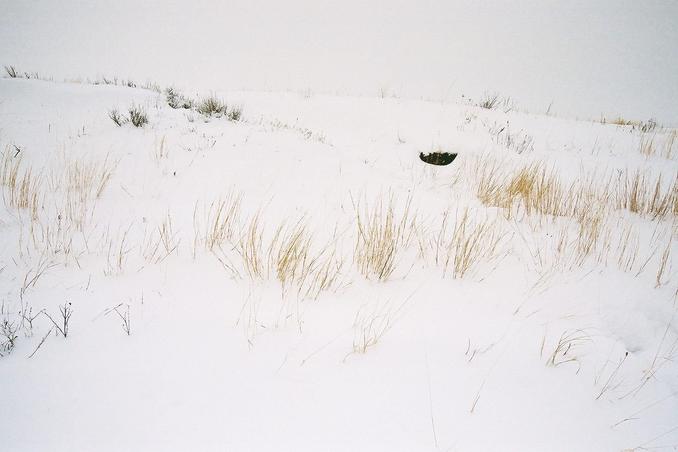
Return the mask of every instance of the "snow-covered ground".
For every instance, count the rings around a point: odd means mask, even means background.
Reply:
[[[607,450],[676,448],[678,442],[678,346],[676,239],[678,146],[674,130],[597,123],[483,108],[471,104],[289,93],[216,92],[212,95],[244,110],[239,121],[169,106],[164,92],[123,86],[0,78],[0,190],[0,299],[2,310],[0,417],[2,451],[162,450],[241,451]],[[133,105],[146,110],[149,124],[116,126],[108,115],[114,108],[124,114]],[[421,162],[418,153],[436,150],[459,153],[452,165],[436,167]],[[66,338],[61,309],[71,313]],[[196,100],[210,94],[183,92]]]

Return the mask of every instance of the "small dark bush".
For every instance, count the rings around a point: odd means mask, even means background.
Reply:
[[[653,131],[657,128],[658,124],[656,120],[652,118],[645,122],[641,122],[639,127],[642,132],[647,133]]]
[[[498,106],[500,102],[499,95],[497,94],[486,94],[478,105],[482,108],[489,109],[493,109],[497,107]]]
[[[144,89],[153,91],[157,93],[161,93],[161,91],[162,91],[160,87],[157,83],[149,81],[148,81],[141,87]]]
[[[242,106],[236,106],[234,107],[233,107],[228,111],[227,116],[230,121],[238,121],[241,119],[243,110]]]
[[[227,106],[223,101],[219,99],[214,96],[211,96],[201,100],[196,110],[201,114],[208,116],[213,116],[224,114],[226,113]]]
[[[180,108],[180,94],[176,92],[173,88],[170,87],[165,90],[166,98],[168,104],[171,108],[175,109]]]
[[[129,108],[129,121],[136,127],[143,127],[146,123],[147,125],[148,121],[147,115],[145,111],[142,107],[133,106]]]
[[[4,67],[5,71],[10,78],[17,78],[20,76],[19,75],[14,66],[6,66]]]
[[[193,100],[186,97],[173,88],[171,87],[166,89],[165,93],[168,104],[171,108],[176,109],[182,108],[183,109],[188,109],[193,108],[194,104]]]
[[[123,124],[127,122],[127,119],[122,116],[118,111],[117,109],[113,109],[109,111],[109,116],[114,123],[119,127],[123,125]]]
[[[114,123],[118,126],[121,126],[129,122],[136,127],[142,127],[148,123],[148,118],[146,113],[142,106],[133,106],[128,109],[128,115],[127,117],[120,113],[117,109],[113,109],[109,111],[109,116]]]
[[[10,353],[14,347],[17,339],[18,339],[17,330],[18,332],[18,326],[14,322],[10,322],[5,318],[0,325],[0,335],[2,336],[0,344],[0,356],[3,356],[2,352]]]

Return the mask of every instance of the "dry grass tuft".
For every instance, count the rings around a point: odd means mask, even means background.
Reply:
[[[271,241],[268,245],[268,266],[282,285],[283,295],[290,286],[296,287],[298,297],[316,299],[321,292],[337,288],[343,265],[343,260],[333,247],[334,240],[327,243],[314,252],[313,237],[303,219],[288,227],[282,225],[278,227]]]
[[[278,227],[268,248],[268,262],[269,268],[272,268],[277,278],[282,284],[284,292],[287,285],[293,282],[303,281],[310,270],[310,257],[311,237],[303,220],[300,220],[290,228],[286,228],[284,224]]]
[[[205,116],[218,116],[226,113],[227,109],[226,103],[222,100],[213,95],[212,95],[201,100],[196,108],[197,112]]]
[[[536,213],[542,215],[561,216],[573,214],[573,194],[571,189],[562,184],[554,169],[546,169],[543,163],[530,163],[520,167],[511,173],[505,173],[497,161],[481,160],[477,166],[477,173],[476,193],[481,202],[489,206],[505,209],[508,219],[522,210],[527,215]]]
[[[503,254],[500,246],[508,234],[502,230],[500,222],[496,219],[492,220],[482,219],[478,220],[477,212],[471,210],[467,207],[459,215],[458,211],[452,231],[448,233],[448,224],[449,212],[445,212],[442,223],[435,241],[435,249],[436,263],[443,266],[443,276],[451,274],[453,278],[462,278],[474,273],[483,265],[497,261]]]
[[[666,184],[661,176],[638,170],[632,173],[628,170],[619,171],[615,177],[583,172],[574,182],[567,184],[561,179],[554,168],[547,169],[542,162],[524,164],[508,172],[503,170],[500,161],[480,157],[472,168],[473,173],[472,177],[476,195],[483,204],[503,209],[507,218],[513,218],[520,214],[576,218],[579,222],[593,210],[627,210],[640,216],[661,220],[678,215],[678,175],[671,184]]]
[[[651,132],[658,128],[659,125],[655,119],[650,119],[646,121],[632,120],[628,120],[620,116],[608,122],[611,124],[621,126],[630,126],[634,130],[638,130],[644,133]],[[607,122],[604,118],[600,121],[604,124]]]
[[[15,67],[10,65],[11,66],[4,66],[5,71],[9,78],[19,78],[20,76],[19,72],[17,71]]]
[[[251,279],[263,279],[268,276],[266,267],[265,252],[263,246],[264,229],[261,223],[261,213],[256,213],[249,221],[236,245],[236,249],[241,257],[244,268]]]
[[[52,171],[50,175],[50,190],[54,193],[62,193],[64,198],[56,203],[58,204],[57,208],[62,218],[82,232],[94,213],[95,202],[101,197],[109,183],[117,165],[106,157],[103,161],[69,160],[65,161],[63,171]]]
[[[625,209],[642,216],[654,219],[663,219],[669,216],[676,216],[678,212],[678,174],[670,185],[663,184],[662,176],[652,177],[638,170],[630,176],[626,170],[619,177],[611,192],[614,193],[615,205],[616,209]]]
[[[343,266],[343,258],[337,254],[332,242],[328,242],[318,249],[314,244],[313,236],[303,218],[290,226],[284,223],[278,226],[270,237],[267,237],[260,213],[250,219],[233,248],[239,257],[245,273],[252,279],[264,280],[273,277],[282,285],[283,298],[293,287],[298,298],[308,298],[315,299],[324,291],[331,290],[338,287]],[[227,257],[221,261],[227,267],[234,267],[233,260]],[[238,270],[233,270],[234,274],[239,274]]]
[[[641,154],[650,157],[658,156],[670,160],[674,160],[674,146],[676,142],[676,136],[678,136],[678,131],[672,130],[671,132],[662,134],[652,134],[652,135],[645,133],[640,137],[640,141],[638,145],[638,149]],[[658,138],[663,135],[663,139]]]
[[[8,146],[0,159],[0,187],[4,187],[3,198],[6,205],[12,208],[28,211],[32,219],[37,219],[39,210],[42,206],[43,192],[43,177],[39,174],[34,174],[31,166],[23,170],[21,157],[13,156]]]
[[[592,340],[591,336],[585,331],[580,329],[564,331],[559,338],[553,351],[549,356],[546,364],[549,366],[556,367],[562,364],[579,361],[579,357],[574,352],[577,347]]]
[[[370,306],[367,304],[360,307],[356,313],[353,324],[353,342],[352,351],[346,358],[352,354],[364,354],[371,348],[377,345],[386,333],[390,330],[400,314],[402,310],[409,300],[409,298],[402,303],[398,305],[391,300],[381,303],[377,303]]]
[[[225,199],[219,199],[211,203],[206,214],[206,226],[203,235],[203,241],[207,250],[213,252],[219,248],[226,242],[231,243],[236,237],[240,213],[241,197],[240,195],[229,194]]]
[[[667,283],[668,281],[665,280],[666,274],[669,270],[671,266],[671,253],[672,241],[670,238],[667,245],[659,259],[659,261],[655,279],[656,283],[655,287],[658,288]]]
[[[157,228],[157,236],[155,236],[151,239],[150,246],[147,246],[144,255],[146,260],[157,264],[163,261],[179,248],[180,240],[173,227],[173,221],[169,211]]]
[[[392,196],[385,205],[383,199],[378,199],[375,204],[362,209],[360,205],[355,205],[357,233],[354,251],[354,260],[361,274],[367,278],[375,278],[380,281],[385,281],[390,277],[396,268],[401,252],[408,247],[417,227],[417,215],[411,213],[411,197],[407,200],[404,207],[401,211],[397,211]]]
[[[109,276],[123,273],[131,250],[131,246],[129,242],[129,234],[131,226],[120,235],[119,233],[111,237],[107,232],[105,241],[107,250],[107,255],[106,266],[104,270],[105,275]]]
[[[83,201],[100,198],[112,176],[116,165],[107,158],[100,162],[90,162],[79,160],[72,161],[67,163],[65,175],[66,187],[68,191],[73,193]]]

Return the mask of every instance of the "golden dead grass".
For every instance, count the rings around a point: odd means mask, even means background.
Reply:
[[[111,178],[116,165],[107,157],[102,161],[83,161],[79,160],[71,161],[67,164],[65,174],[65,181],[67,191],[78,195],[82,201],[100,197]]]
[[[659,134],[655,133],[651,134],[647,133],[642,134],[639,143],[639,153],[648,157],[658,156],[668,160],[673,160],[675,156],[676,139],[678,136],[678,131],[672,129],[672,131]]]
[[[292,290],[300,298],[316,298],[324,291],[335,289],[339,285],[344,259],[341,254],[337,252],[336,237],[324,242],[315,238],[304,217],[292,223],[284,221],[277,224],[268,222],[262,210],[247,218],[241,216],[241,196],[232,194],[225,198],[221,198],[211,203],[202,212],[205,221],[200,220],[201,214],[197,205],[194,214],[195,242],[200,244],[217,258],[224,268],[234,277],[239,279],[245,277],[256,281],[277,280],[281,285],[283,297]],[[198,245],[194,243],[194,252]]]
[[[236,249],[240,255],[242,263],[247,273],[251,279],[263,279],[269,275],[265,266],[265,252],[263,246],[264,229],[261,220],[261,213],[256,213],[245,227],[241,236],[237,243]]]
[[[303,281],[309,269],[311,257],[310,252],[312,237],[307,228],[302,218],[297,222],[288,228],[284,223],[278,226],[268,247],[268,265],[274,272],[277,278],[281,283],[284,291],[287,286],[292,283],[298,281]]]
[[[456,214],[453,226],[450,229],[449,222],[450,211],[446,211],[434,241],[436,263],[443,268],[443,276],[450,275],[454,278],[462,278],[471,274],[475,274],[480,267],[489,265],[503,256],[502,244],[509,235],[503,227],[503,223],[497,218],[489,219],[483,214],[467,207]]]
[[[612,190],[615,205],[616,209],[625,209],[642,216],[647,216],[653,219],[661,219],[678,216],[678,173],[671,183],[665,185],[661,175],[653,177],[637,169],[632,175],[627,171],[620,175]]]
[[[499,161],[481,158],[477,162],[474,171],[476,181],[475,186],[476,195],[483,204],[504,209],[506,216],[510,218],[522,212],[528,215],[535,213],[544,215],[561,216],[573,214],[574,201],[570,187],[565,186],[560,180],[553,169],[547,169],[542,162],[524,164],[511,172],[507,172]]]
[[[63,217],[73,224],[76,228],[82,231],[94,213],[96,201],[101,197],[113,174],[116,164],[107,157],[103,161],[73,160],[65,161],[65,168],[63,172],[52,173],[51,182],[54,192],[63,192],[63,198],[58,207]]]
[[[157,264],[163,261],[173,253],[178,251],[181,240],[175,231],[173,225],[173,220],[172,215],[168,212],[156,228],[152,229],[150,234],[145,230],[143,242],[141,249],[141,255],[146,262]]]
[[[43,196],[43,178],[41,174],[34,174],[32,167],[23,168],[21,156],[13,156],[8,146],[0,159],[0,187],[4,187],[3,194],[3,200],[7,206],[20,210],[27,210],[32,219],[37,218],[38,213],[42,206]]]
[[[557,275],[580,269],[601,270],[608,268],[615,268],[629,274],[634,278],[646,273],[652,274],[657,288],[668,284],[673,276],[671,253],[673,249],[673,223],[658,223],[650,234],[647,228],[648,220],[644,220],[646,224],[629,214],[620,218],[608,217],[604,212],[593,210],[586,216],[579,219],[561,218],[557,221],[542,224],[540,229],[531,230],[525,225],[516,225],[526,229],[527,234],[521,234],[530,256],[531,267],[538,276],[534,288],[546,287],[547,283]]]
[[[315,299],[322,292],[336,287],[339,281],[343,265],[343,260],[333,247],[333,240],[316,247],[312,235],[303,218],[289,227],[283,224],[277,228],[268,246],[268,267],[274,272],[277,279],[282,285],[284,295],[289,287],[296,287],[298,297]]]
[[[202,235],[204,244],[207,250],[211,251],[215,250],[225,243],[233,240],[237,233],[238,224],[240,216],[241,195],[231,193],[225,198],[218,199],[210,204],[206,214],[206,225]]]
[[[640,216],[661,220],[678,216],[678,173],[672,181],[665,181],[661,175],[639,170],[634,171],[626,169],[618,172],[616,176],[599,174],[595,172],[581,173],[574,182],[565,183],[554,168],[547,168],[543,162],[525,163],[509,170],[502,169],[502,165],[499,161],[485,157],[480,157],[472,168],[472,182],[477,198],[485,205],[502,209],[507,218],[515,218],[520,215],[538,215],[554,217],[568,217],[579,219],[588,216],[591,210],[601,211],[604,216],[608,210],[627,210]]]
[[[104,274],[109,276],[123,273],[132,250],[132,245],[130,242],[130,235],[131,226],[123,231],[119,231],[115,234],[110,234],[108,230],[106,232],[104,241],[106,253],[106,260],[104,270]]]
[[[417,228],[417,214],[411,212],[411,198],[407,199],[402,209],[397,209],[394,198],[392,196],[386,201],[381,197],[374,202],[366,205],[354,204],[356,214],[355,223],[357,230],[354,249],[354,261],[359,271],[364,277],[384,281],[388,279],[396,269],[400,255],[410,244],[415,235]]]

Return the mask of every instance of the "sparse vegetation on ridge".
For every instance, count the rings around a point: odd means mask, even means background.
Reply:
[[[116,125],[120,127],[125,124],[129,123],[138,128],[142,127],[146,124],[148,124],[148,117],[144,107],[132,105],[128,110],[128,115],[123,115],[116,109],[109,110],[109,117]]]
[[[129,121],[133,126],[138,127],[142,127],[148,123],[148,119],[147,114],[143,107],[137,106],[133,106],[128,109],[129,117]]]
[[[165,90],[166,99],[169,106],[174,109],[191,109],[195,107],[195,102],[191,99],[184,96],[180,93],[173,87],[170,87]]]
[[[13,66],[6,66],[4,67],[5,71],[10,78],[15,78],[19,77],[19,75],[15,67]]]
[[[227,107],[225,102],[213,95],[211,95],[199,101],[197,105],[197,112],[205,116],[219,116],[226,113]]]

